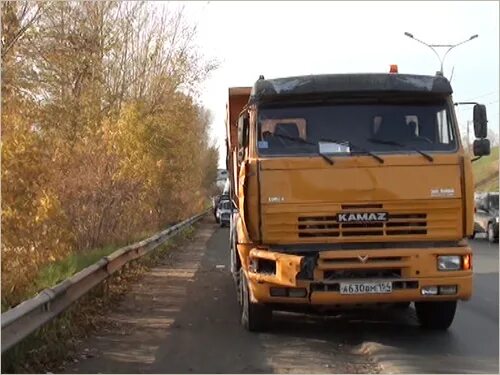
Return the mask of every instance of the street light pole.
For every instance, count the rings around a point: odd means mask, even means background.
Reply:
[[[440,70],[438,73],[443,76],[443,67],[444,61],[447,55],[452,49],[456,47],[472,40],[478,37],[478,34],[473,35],[469,38],[459,43],[455,44],[429,44],[425,42],[414,37],[413,34],[409,33],[410,32],[405,32],[404,35],[430,48],[435,53],[438,58],[440,62]],[[447,46],[448,50],[445,53],[442,58],[440,56],[436,50],[435,51],[435,47],[438,48],[446,48]]]

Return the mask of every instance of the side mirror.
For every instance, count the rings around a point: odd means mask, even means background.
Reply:
[[[485,105],[480,104],[476,104],[473,108],[473,119],[475,138],[487,138],[487,118],[486,109]]]
[[[241,149],[241,147],[238,151],[238,162],[241,163],[243,161],[244,157],[244,149]]]
[[[478,139],[473,141],[473,150],[474,156],[483,156],[490,155],[490,141],[487,139]]]
[[[248,115],[243,115],[243,116],[239,118],[238,125],[238,141],[240,148],[246,147],[248,140],[249,119]]]

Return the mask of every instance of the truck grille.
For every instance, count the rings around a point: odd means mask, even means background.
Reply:
[[[303,204],[263,205],[262,216],[262,225],[263,237],[266,242],[274,244],[307,243],[336,243],[384,241],[399,241],[409,238],[421,237],[428,239],[445,240],[460,237],[462,230],[461,199],[447,199],[444,200],[390,201],[361,204],[351,203],[342,204],[336,203],[330,204]],[[385,222],[337,222],[337,213],[376,213],[378,212],[387,213]]]
[[[335,216],[302,216],[298,217],[298,237],[342,237],[365,236],[403,235],[422,234],[427,234],[427,215],[424,213],[402,213],[400,214],[388,214],[388,222],[378,223],[338,223]]]
[[[353,269],[349,270],[341,269],[332,270],[324,271],[324,280],[354,279],[394,279],[401,278],[401,269]]]

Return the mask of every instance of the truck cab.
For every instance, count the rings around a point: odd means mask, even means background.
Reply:
[[[466,240],[473,232],[474,187],[470,159],[461,144],[450,84],[446,77],[399,74],[333,74],[270,79],[260,78],[252,88],[230,88],[227,121],[227,137],[230,196],[239,210],[232,216],[230,235],[231,267],[239,296],[242,323],[248,330],[262,330],[270,324],[273,310],[297,310],[326,311],[370,305],[406,305],[414,301],[419,320],[424,327],[447,329],[452,322],[458,300],[469,300],[472,292],[472,251]],[[476,139],[474,149],[478,157],[489,153],[484,106],[477,104],[474,109]]]

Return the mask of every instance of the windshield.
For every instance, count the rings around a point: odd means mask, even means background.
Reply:
[[[301,105],[259,108],[258,121],[258,150],[261,155],[317,154],[318,150],[327,154],[350,154],[358,148],[375,152],[392,153],[408,152],[409,150],[440,151],[448,152],[456,150],[456,136],[446,101],[437,103],[416,105],[400,104],[351,104]],[[299,138],[307,142],[297,142],[292,138]],[[408,146],[407,150],[402,150],[401,146]],[[390,142],[378,142],[381,140]]]
[[[497,195],[490,195],[488,198],[489,202],[489,206],[494,209],[499,209],[499,196]]]
[[[229,201],[224,201],[220,203],[219,208],[223,210],[230,210],[231,208],[231,202]]]

